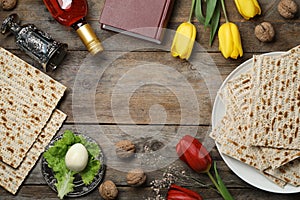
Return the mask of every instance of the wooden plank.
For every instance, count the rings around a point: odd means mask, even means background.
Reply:
[[[186,83],[176,81],[176,77],[171,77],[175,81],[169,79],[167,74],[158,74],[162,81],[168,79],[174,84],[166,86],[152,85],[144,85],[133,92],[128,101],[130,108],[130,116],[118,111],[124,110],[123,104],[117,105],[112,107],[112,96],[115,86],[128,71],[133,70],[145,62],[165,65],[167,69],[170,67],[176,71],[170,71],[174,74],[177,70],[182,76],[181,78],[177,73],[177,80],[185,78],[194,91],[198,101],[200,111],[198,116],[200,121],[195,124],[202,124],[209,125],[211,121],[211,114],[213,99],[221,81],[225,79],[227,75],[241,63],[252,56],[252,54],[247,54],[240,60],[234,62],[224,59],[219,53],[212,53],[208,54],[213,58],[221,77],[218,74],[210,73],[210,65],[208,69],[202,68],[200,73],[207,74],[210,80],[208,81],[215,85],[210,86],[212,91],[212,96],[210,96],[207,83],[205,83],[203,77],[189,62],[174,58],[167,52],[131,52],[112,62],[111,64],[100,77],[93,75],[95,71],[98,73],[98,69],[91,67],[85,59],[87,55],[85,52],[70,51],[65,60],[60,67],[53,72],[48,72],[49,75],[66,86],[68,88],[64,96],[59,105],[59,109],[68,114],[67,123],[104,123],[115,123],[126,124],[131,123],[142,124],[155,123],[178,124],[182,122],[182,109],[191,108],[178,100],[184,94],[185,96]],[[166,120],[162,119],[158,121],[151,121],[149,113],[152,106],[159,104],[164,107],[167,118]],[[35,64],[29,57],[17,51],[11,51],[32,64]],[[209,60],[205,54],[196,53],[194,57],[203,59],[206,64]],[[92,100],[87,98],[95,97],[95,111],[97,118],[90,114],[94,111],[94,105],[86,103]],[[76,87],[84,88],[86,97],[77,92]],[[113,56],[118,54],[118,52],[107,53],[107,58],[112,59]],[[178,92],[181,96],[176,97],[174,90],[175,85]],[[77,77],[81,77],[80,74],[84,77],[80,82]],[[91,87],[96,87],[96,91],[92,91]],[[74,114],[79,115],[75,121]],[[129,96],[131,94],[127,91],[125,95]],[[99,64],[99,70],[101,70],[101,62]],[[77,85],[73,85],[77,79]],[[219,82],[215,82],[211,80],[218,80]],[[132,82],[131,85],[139,83]],[[112,110],[116,111],[113,114]]]
[[[198,178],[206,184],[212,184],[205,174],[198,175],[190,170],[185,164],[178,160],[175,151],[175,144],[171,139],[180,139],[178,134],[181,130],[185,134],[197,133],[197,138],[211,146],[210,154],[217,163],[219,172],[235,199],[300,199],[300,194],[276,194],[263,191],[248,185],[232,172],[222,160],[214,145],[205,140],[210,131],[212,102],[217,90],[218,83],[211,80],[225,79],[227,75],[239,65],[253,55],[266,52],[287,50],[300,44],[299,27],[299,14],[295,19],[287,20],[281,17],[277,11],[278,0],[259,0],[263,14],[248,21],[243,19],[237,11],[233,1],[226,1],[227,12],[230,20],[238,25],[241,34],[245,55],[237,60],[224,59],[218,49],[218,39],[215,40],[212,47],[208,46],[209,35],[207,30],[193,18],[192,22],[196,25],[197,31],[196,46],[193,51],[193,57],[201,60],[206,64],[199,75],[199,70],[190,62],[171,57],[169,52],[174,32],[180,23],[186,21],[190,11],[190,0],[177,0],[168,27],[173,34],[166,35],[164,45],[156,45],[126,36],[107,31],[101,30],[98,21],[102,9],[104,4],[104,0],[88,0],[89,6],[88,20],[103,43],[106,51],[99,57],[103,58],[95,66],[85,60],[88,56],[86,49],[75,32],[72,28],[64,27],[55,21],[50,15],[42,1],[28,0],[21,0],[13,11],[0,11],[0,22],[11,13],[18,13],[23,24],[32,23],[42,30],[51,34],[56,40],[68,43],[69,47],[69,53],[63,63],[56,71],[47,73],[69,88],[58,107],[68,114],[68,118],[60,133],[67,129],[85,133],[94,138],[101,144],[107,159],[107,171],[105,179],[111,179],[117,184],[119,191],[119,199],[137,200],[155,197],[151,188],[151,181],[160,180],[169,166],[160,167],[156,170],[147,172],[148,179],[144,187],[132,188],[127,186],[125,178],[127,168],[120,169],[119,166],[128,166],[138,159],[134,158],[128,164],[114,157],[113,143],[121,139],[130,139],[136,144],[138,155],[145,151],[146,146],[158,149],[169,144],[169,154],[153,154],[157,157],[142,161],[157,163],[163,159],[172,159],[175,170],[180,172],[184,171],[190,176]],[[42,176],[40,160],[30,174],[18,194],[13,196],[0,187],[0,199],[57,199],[57,195],[47,186]],[[168,73],[161,73],[147,72],[157,75],[153,80],[167,81],[173,84],[150,84],[146,73],[137,74],[144,82],[129,82],[128,87],[142,86],[133,91],[127,89],[123,90],[116,90],[116,86],[120,83],[131,73],[142,66],[149,67],[150,63],[152,67],[165,66],[159,69],[169,69]],[[199,120],[193,125],[194,121],[182,121],[182,112],[191,110],[191,106],[180,103],[177,91],[181,94],[185,92],[187,88],[182,80],[187,80],[195,94],[199,104]],[[262,21],[271,21],[276,31],[275,41],[270,43],[261,43],[254,36],[254,27]],[[197,191],[206,199],[222,199],[215,191],[199,186],[196,182],[189,180],[177,180],[178,184]],[[8,49],[35,66],[38,64],[27,56],[16,47],[13,36],[4,36],[0,34],[0,46]],[[96,189],[91,194],[77,199],[100,199]],[[210,73],[211,62],[210,57],[214,61],[220,74]],[[124,108],[123,95],[129,98],[124,102],[130,104],[128,113],[121,112]],[[209,94],[208,86],[203,76],[209,77],[212,84],[213,92]],[[78,86],[83,89],[82,98],[75,92]],[[104,73],[99,79],[95,78],[104,68]],[[183,100],[190,100],[187,94]],[[95,97],[95,104],[89,101]],[[224,23],[223,13],[220,22]],[[117,60],[115,55],[122,55]],[[163,197],[167,191],[163,189]],[[300,0],[295,0],[299,6]],[[209,57],[205,56],[207,50]]]
[[[4,191],[0,190],[0,194],[3,199],[16,200],[30,200],[34,197],[30,196],[34,193],[36,199],[42,199],[49,200],[53,199],[57,200],[58,199],[55,193],[51,191],[47,186],[41,186],[34,185],[32,186],[27,186],[22,189],[18,194],[18,196],[13,196],[8,194]],[[235,198],[236,200],[253,199],[263,199],[268,200],[277,199],[286,200],[295,199],[299,199],[299,194],[285,194],[285,195],[269,193],[260,190],[256,190],[253,193],[253,189],[229,189],[231,193]],[[119,193],[118,199],[123,200],[138,200],[150,198],[153,199],[156,197],[153,193],[151,189],[149,188],[142,189],[138,188],[118,187]],[[211,190],[207,189],[199,188],[194,189],[193,187],[188,189],[193,189],[197,192],[201,194],[204,199],[223,200],[220,196]],[[93,192],[86,196],[75,198],[81,200],[98,200],[100,197],[98,191],[94,190]],[[165,190],[162,194],[166,194]]]
[[[57,80],[68,87],[67,91],[59,106],[68,116],[67,122],[72,123],[75,121],[74,116],[74,111],[71,107],[76,107],[77,114],[80,117],[76,119],[76,123],[116,123],[125,124],[132,123],[141,124],[156,123],[179,124],[181,120],[181,109],[188,105],[181,105],[174,93],[165,87],[146,85],[136,90],[129,99],[130,111],[130,115],[124,115],[121,111],[125,107],[113,107],[117,111],[112,114],[112,94],[114,90],[114,86],[128,71],[133,69],[138,66],[141,62],[145,61],[151,63],[160,63],[164,65],[173,67],[185,77],[191,85],[195,92],[199,103],[199,124],[204,124],[209,125],[211,121],[212,99],[210,98],[209,91],[201,75],[197,74],[197,70],[193,70],[190,63],[179,59],[172,58],[168,52],[132,52],[125,55],[111,64],[105,71],[97,84],[97,80],[90,80],[91,74],[95,69],[90,67],[84,60],[86,55],[84,52],[70,52],[63,64],[55,71],[49,74]],[[95,102],[95,111],[97,118],[89,114],[94,110],[93,104],[87,104],[88,99],[84,98],[77,98],[79,94],[73,94],[74,90],[74,85],[79,68],[83,67],[85,71],[83,75],[86,80],[78,85],[87,89],[95,85],[97,91],[90,91],[89,96],[94,95],[96,99]],[[219,54],[209,54],[214,60],[221,74],[221,79],[225,79],[226,76],[242,62],[253,55],[247,53],[242,60],[237,60],[236,63],[225,59]],[[159,104],[162,105],[167,113],[167,121],[162,120],[157,122],[151,122],[149,113],[151,106]],[[31,61],[27,56],[18,53],[23,59]],[[209,74],[212,79],[219,75],[213,74]],[[203,57],[203,54],[196,54],[195,57]],[[216,90],[213,90],[212,98],[216,95]],[[182,86],[182,93],[186,89]],[[112,51],[108,56],[115,54]],[[128,96],[130,94],[123,94]]]
[[[249,21],[243,19],[237,12],[234,3],[231,1],[227,1],[228,14],[232,22],[236,22],[239,27],[245,52],[265,52],[272,51],[287,50],[299,44],[300,42],[300,38],[296,36],[300,28],[297,24],[299,22],[299,18],[288,20],[283,19],[277,12],[277,6],[278,1],[260,1],[264,13],[261,16]],[[23,24],[32,23],[42,30],[46,31],[54,38],[59,41],[69,44],[69,49],[86,51],[86,49],[75,32],[72,28],[65,27],[57,23],[50,15],[41,1],[35,2],[31,0],[27,0],[29,4],[24,3],[20,3],[16,9],[10,12],[0,12],[0,21],[1,21],[12,12],[16,12],[19,14]],[[89,1],[91,9],[89,13],[88,19],[99,38],[103,41],[108,41],[112,36],[116,42],[103,45],[107,51],[127,51],[135,47],[136,43],[142,46],[153,46],[148,42],[146,42],[126,36],[120,36],[109,31],[101,30],[98,21],[98,19],[102,9],[104,1],[96,1]],[[274,42],[268,43],[261,43],[255,38],[254,31],[254,27],[262,21],[271,21],[276,31],[276,38]],[[190,5],[189,1],[185,0],[186,1],[176,1],[175,8],[168,27],[173,34],[179,24],[185,21],[188,15]],[[195,22],[197,29],[197,37],[196,39],[205,50],[212,52],[218,52],[218,40],[216,39],[212,47],[208,46],[209,37],[209,33],[202,25],[197,22]],[[0,34],[0,46],[10,49],[16,48],[13,37],[5,37]],[[173,37],[172,33],[170,36],[166,36],[165,42],[166,46],[170,47]],[[157,45],[157,50],[161,50],[161,46]],[[194,50],[198,51],[199,49]]]
[[[157,171],[146,172],[147,178],[147,182],[142,186],[147,187],[151,187],[153,181],[158,180],[163,180],[163,173],[169,172],[169,167],[172,167],[173,172],[175,172],[179,174],[176,177],[176,183],[184,185],[189,187],[193,187],[194,185],[198,186],[202,186],[198,181],[192,180],[191,176],[204,184],[209,186],[212,184],[206,174],[197,174],[190,169],[181,161],[177,160],[169,166],[156,170]],[[221,161],[217,161],[218,170],[222,176],[224,183],[229,187],[241,187],[246,188],[251,186],[244,182],[239,178]],[[115,168],[107,167],[106,172],[105,178],[113,181],[116,185],[125,187],[128,186],[126,179],[127,172],[114,169]],[[26,180],[23,185],[46,185],[46,183],[42,176],[41,171],[41,163],[39,162],[35,167]],[[190,178],[185,177],[179,173],[183,172],[184,171],[186,175],[190,177]],[[175,173],[173,174],[175,177]]]
[[[124,166],[130,166],[138,160],[144,161],[141,166],[145,166],[148,163],[157,163],[158,157],[160,157],[171,160],[160,168],[153,170],[146,171],[148,175],[148,179],[146,185],[150,187],[150,182],[156,179],[161,179],[163,173],[167,171],[170,166],[175,170],[179,172],[185,170],[189,176],[199,176],[201,180],[205,180],[209,183],[209,179],[203,174],[198,175],[187,167],[184,163],[179,160],[175,148],[177,143],[182,134],[195,134],[196,138],[203,142],[209,151],[212,158],[218,162],[218,167],[221,174],[226,174],[226,182],[227,182],[233,185],[244,185],[229,169],[221,160],[222,160],[212,140],[208,138],[210,128],[206,126],[192,127],[194,126],[184,127],[185,131],[186,132],[182,133],[178,130],[178,126],[166,126],[157,131],[157,126],[142,127],[144,133],[137,132],[138,136],[130,132],[130,128],[135,127],[132,125],[94,125],[79,124],[75,125],[64,125],[58,134],[62,134],[66,130],[82,133],[91,137],[97,141],[101,147],[105,156],[105,164],[107,168],[106,177],[108,177],[121,186],[126,186],[126,174],[129,170]],[[128,160],[122,160],[117,158],[115,154],[114,144],[119,141],[126,139],[130,140],[135,144],[137,156],[136,157]],[[41,173],[41,159],[31,172],[25,184],[46,184]],[[157,155],[157,157],[144,159],[142,154],[147,153],[160,153],[159,150],[169,145],[170,152],[166,154]],[[118,166],[123,166],[123,168],[119,168]]]
[[[260,0],[259,2],[262,12],[262,14],[257,16],[253,19],[251,21],[264,19],[270,21],[284,21],[284,20],[279,14],[277,11],[277,5],[279,2],[279,0]],[[177,13],[171,17],[171,22],[182,22],[187,21],[190,12],[191,2],[186,0],[182,0],[180,1],[176,1],[175,7],[173,13]],[[245,21],[245,20],[238,12],[236,7],[234,3],[234,1],[225,1],[225,3],[229,20],[235,22],[241,21]],[[223,13],[221,13],[222,21],[224,21]],[[299,6],[300,2],[299,0],[295,0]],[[202,12],[205,13],[205,7]],[[294,20],[299,20],[298,18]],[[196,20],[194,17],[194,21]]]
[[[147,176],[147,180],[143,187],[133,188],[128,186],[125,179],[127,172],[124,170],[119,170],[107,165],[105,180],[110,180],[114,181],[118,188],[119,192],[119,199],[141,199],[154,198],[155,196],[151,187],[152,186],[151,182],[156,180],[160,181],[164,178],[163,173],[170,172],[173,174],[180,174],[185,170],[185,175],[189,178],[185,178],[182,176],[177,176],[176,184],[192,189],[198,192],[206,199],[221,199],[215,191],[204,187],[190,178],[188,177],[192,177],[208,185],[212,185],[206,174],[197,174],[190,169],[181,161],[178,159],[171,164],[163,168],[152,171],[146,172]],[[268,194],[269,198],[274,198],[287,199],[300,197],[300,194],[286,195],[273,194],[256,189],[243,181],[230,170],[221,159],[215,148],[211,152],[212,158],[217,161],[218,170],[224,182],[236,199],[240,199],[260,197]],[[39,162],[32,171],[15,197],[0,187],[0,193],[1,199],[32,199],[32,193],[36,199],[57,199],[56,194],[48,187],[43,178],[41,172],[41,163]],[[97,126],[85,125],[64,125],[58,134],[62,134],[64,130],[74,130],[72,131],[87,130],[86,134],[95,139],[101,146],[104,150],[111,144],[104,142],[103,137],[100,132],[102,132],[114,142],[121,138],[124,139],[131,139],[136,144],[138,153],[142,152],[144,144],[149,144],[147,140],[142,137],[134,139],[133,136],[124,134],[121,130],[126,126],[101,126],[101,130]],[[161,134],[171,136],[177,128],[176,126],[168,126],[163,130]],[[92,193],[78,199],[95,199],[99,198],[99,194],[96,188]],[[208,127],[199,127],[197,138],[201,140],[204,138]],[[107,156],[111,153],[103,151],[107,159],[112,159]],[[128,165],[130,161],[120,161],[123,162],[123,166]],[[162,189],[162,195],[166,195],[166,189]]]
[[[200,70],[210,78],[207,81],[211,83],[209,90],[207,84],[197,69],[193,69],[190,63],[171,57],[169,53],[165,52],[158,53],[154,52],[133,52],[127,54],[113,62],[106,68],[104,73],[101,76],[100,72],[104,67],[100,60],[96,67],[88,66],[92,63],[79,62],[82,66],[66,67],[63,66],[55,72],[54,76],[69,88],[66,97],[62,102],[60,108],[69,115],[68,122],[74,122],[74,112],[80,113],[80,117],[76,122],[103,123],[116,123],[127,124],[133,121],[137,124],[159,123],[176,124],[181,123],[182,117],[182,112],[192,111],[194,105],[186,104],[190,101],[186,97],[188,90],[187,86],[191,86],[190,90],[196,95],[195,101],[201,111],[199,115],[199,124],[210,124],[210,117],[212,102],[209,92],[212,92],[212,98],[214,97],[225,75],[221,70],[221,75],[210,73],[210,70],[214,68],[209,66]],[[143,77],[126,84],[132,89],[119,90],[117,86],[130,72],[131,74],[138,69],[144,73]],[[167,117],[165,122],[163,118],[157,122],[151,121],[149,113],[152,106],[158,104],[165,108]],[[166,73],[152,72],[153,79],[158,81],[150,85],[151,81],[147,73],[140,68],[146,63],[154,64],[154,68],[160,65],[164,65],[167,71]],[[109,61],[114,56],[114,52],[107,54],[104,60]],[[72,58],[82,57],[72,53]],[[184,123],[195,124],[192,120]],[[129,107],[129,113],[126,113],[126,106]],[[211,81],[220,78],[219,82]],[[95,103],[89,103],[95,98]],[[93,116],[93,112],[95,112],[97,119]],[[204,54],[198,54],[197,56],[204,56]],[[70,66],[68,59],[66,65]],[[186,82],[181,82],[184,78]],[[237,67],[232,64],[231,67]],[[79,72],[77,68],[81,67]],[[83,77],[81,81],[81,74]],[[74,84],[76,79],[76,86]]]
[[[8,200],[22,200],[43,199],[47,200],[58,199],[57,194],[51,190],[48,186],[44,185],[27,185],[22,188],[16,196],[12,195],[0,188],[0,193],[1,199]],[[229,188],[229,190],[232,195],[236,200],[253,199],[262,199],[266,200],[279,199],[283,200],[298,199],[300,198],[300,193],[288,194],[281,194],[271,193],[260,190],[253,188]],[[153,191],[149,188],[137,188],[117,186],[119,193],[118,199],[123,200],[131,200],[152,199],[157,198]],[[221,200],[223,199],[219,194],[210,189],[195,187],[186,187],[195,191],[201,195],[204,199],[208,199]],[[87,195],[81,197],[77,197],[76,199],[83,200],[96,200],[100,198],[99,191],[96,189]],[[161,193],[163,198],[165,198],[167,191],[163,189]],[[32,196],[34,193],[34,197]]]
[[[19,2],[17,6],[14,10],[1,12],[0,17],[3,17],[5,14],[15,12],[19,13],[20,15],[29,20],[34,20],[38,19],[43,20],[51,20],[50,15],[42,1],[27,0],[23,0],[20,4]],[[262,18],[273,21],[285,21],[285,19],[281,17],[277,11],[277,5],[279,2],[279,0],[260,0],[259,2],[262,9],[262,15],[257,17],[253,20],[259,20]],[[175,1],[175,3],[172,17],[171,18],[171,22],[182,22],[187,21],[190,12],[191,2],[188,0],[182,0],[180,1]],[[101,13],[104,4],[104,0],[99,1],[95,0],[88,0],[89,9],[88,16],[87,15],[88,20],[97,21]],[[233,1],[225,1],[226,6],[228,15],[230,21],[245,21],[240,14],[239,14]],[[299,0],[294,1],[300,4]],[[205,7],[203,12],[205,14]],[[298,20],[298,18],[294,20]],[[223,13],[222,18],[223,20]]]
[[[242,40],[243,48],[245,52],[265,52],[285,50],[292,48],[300,43],[300,38],[296,36],[300,29],[296,22],[292,21],[286,22],[276,22],[272,23],[276,32],[275,41],[268,43],[262,43],[254,36],[254,29],[258,22],[247,21],[245,22],[238,22],[238,24]],[[136,49],[137,47],[150,48],[156,51],[169,51],[176,29],[180,23],[170,23],[168,27],[168,31],[165,36],[164,45],[157,45],[127,36],[103,30],[100,29],[98,22],[91,22],[91,25],[99,38],[103,43],[104,49],[107,51],[129,51],[133,49],[137,51],[146,51],[142,49]],[[40,29],[50,34],[55,40],[69,44],[69,50],[73,51],[75,50],[86,51],[85,47],[74,30],[63,26],[55,22],[50,23],[49,27],[49,22],[41,21],[25,21],[22,23],[33,23]],[[196,40],[203,49],[196,48],[193,52],[201,52],[205,51],[214,52],[219,52],[218,47],[218,40],[217,36],[211,48],[208,44],[209,38],[209,31],[205,29],[201,24],[195,23],[197,30]],[[13,36],[3,36],[1,33],[0,38],[0,46],[9,49],[16,49],[15,40]]]

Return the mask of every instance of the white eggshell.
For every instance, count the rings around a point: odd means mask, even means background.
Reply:
[[[80,172],[84,170],[87,164],[88,160],[88,153],[85,147],[85,146],[80,143],[75,143],[77,144],[72,145],[67,152],[65,157],[65,161],[67,168],[71,170],[76,172]]]

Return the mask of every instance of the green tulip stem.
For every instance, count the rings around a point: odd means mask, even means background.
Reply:
[[[228,19],[226,10],[224,0],[221,0],[222,7],[225,18],[226,23],[230,22],[229,21]]]
[[[194,11],[195,1],[196,0],[192,0],[192,3],[190,12],[188,22],[191,23],[191,19]]]
[[[209,170],[207,173],[209,177],[217,189],[219,194],[223,197],[224,200],[234,200],[230,193],[228,191],[226,187],[225,188],[221,186],[223,185],[219,184],[218,184],[210,172]]]
[[[217,189],[222,196],[221,189],[218,184],[215,180],[211,173],[208,171],[207,173],[209,177]]]

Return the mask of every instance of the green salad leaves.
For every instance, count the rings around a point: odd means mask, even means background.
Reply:
[[[48,149],[44,154],[44,157],[48,163],[48,166],[52,169],[57,182],[55,185],[58,192],[58,196],[61,200],[68,193],[73,191],[74,184],[73,183],[75,176],[76,172],[71,171],[66,167],[65,160],[65,156],[68,150],[72,145],[76,143],[80,143],[84,145],[88,152],[89,158],[88,163],[86,167],[83,171],[79,173],[81,177],[83,182],[87,185],[91,183],[98,172],[101,166],[100,161],[95,159],[99,156],[100,150],[97,144],[95,143],[88,142],[84,137],[76,135],[70,130],[66,130],[63,135],[63,137],[55,142],[53,146]]]

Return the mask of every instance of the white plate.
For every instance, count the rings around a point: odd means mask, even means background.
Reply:
[[[220,153],[222,158],[230,169],[238,176],[243,180],[249,184],[260,189],[271,192],[278,193],[295,193],[300,192],[300,187],[295,187],[289,184],[282,188],[271,181],[264,176],[257,170],[235,159],[229,157],[221,153]],[[214,128],[222,118],[225,114],[225,106],[221,100],[220,96],[217,94],[214,104],[212,114],[212,128]],[[251,58],[236,68],[225,80],[219,89],[222,89],[228,81],[247,71],[252,68],[252,63],[253,59]],[[263,55],[279,55],[283,54],[283,52],[272,52]],[[220,146],[216,143],[218,151],[220,151]]]

